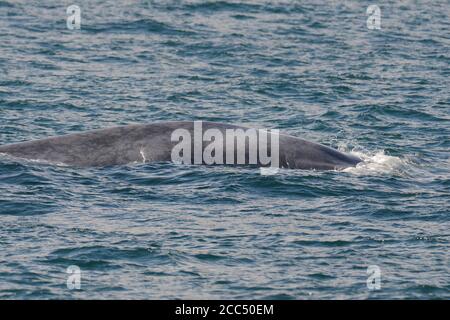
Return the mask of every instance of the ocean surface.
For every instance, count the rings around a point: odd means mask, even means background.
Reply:
[[[343,171],[282,170],[276,175],[262,175],[258,168],[187,166],[168,163],[130,165],[102,168],[84,169],[0,156],[0,299],[242,299],[450,299],[450,69],[450,1],[116,1],[24,1],[0,0],[0,145],[111,126],[173,120],[204,120],[271,128],[362,156],[366,163]],[[74,3],[81,8],[81,30],[68,30],[66,8]],[[371,3],[380,6],[381,29],[368,29],[366,9]],[[80,269],[79,279],[67,271]]]

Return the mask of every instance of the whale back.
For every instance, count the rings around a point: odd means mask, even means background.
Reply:
[[[152,162],[171,161],[172,151],[178,141],[172,141],[172,133],[178,129],[184,129],[194,137],[194,122],[183,122],[167,122],[139,125],[130,125],[90,131],[7,145],[0,147],[0,152],[20,158],[45,161],[53,163],[85,167],[120,165],[136,162]],[[325,146],[288,135],[279,134],[279,165],[284,168],[325,170],[340,169],[356,165],[361,159]],[[237,129],[248,130],[249,128],[240,126],[210,122],[202,122],[203,132],[209,129],[218,129],[225,137],[227,129]],[[245,150],[239,150],[235,148],[234,152],[245,151],[245,164],[249,164],[249,141],[245,142]],[[192,140],[191,151],[191,163],[194,163],[193,155],[196,141]],[[208,142],[200,141],[202,150],[206,148]],[[265,166],[258,157],[258,166]],[[223,156],[226,156],[226,147],[224,143]],[[272,151],[268,143],[268,153]],[[269,141],[274,137],[269,135]]]

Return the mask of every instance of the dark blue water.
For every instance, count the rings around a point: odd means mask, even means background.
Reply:
[[[450,92],[449,87],[450,3],[446,1],[296,1],[75,1],[81,8],[81,30],[66,29],[66,9],[73,1],[0,1],[0,144],[4,144],[109,126],[170,120],[205,120],[281,129],[288,133],[360,155],[367,163],[341,173],[287,170],[265,177],[256,169],[247,168],[138,164],[111,168],[81,169],[0,157],[0,298],[132,298],[277,298],[281,299],[368,298],[450,298],[450,209]],[[381,7],[381,30],[368,30],[366,10],[370,3]],[[73,264],[81,269],[81,290],[68,290],[66,269]],[[369,291],[367,267],[376,264],[381,272],[381,289]]]

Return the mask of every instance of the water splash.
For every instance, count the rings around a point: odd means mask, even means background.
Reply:
[[[364,161],[360,163],[355,167],[345,168],[343,171],[359,175],[398,174],[402,174],[405,170],[405,168],[409,166],[406,160],[396,156],[392,156],[385,154],[384,150],[372,152],[351,150],[349,153],[358,157]]]

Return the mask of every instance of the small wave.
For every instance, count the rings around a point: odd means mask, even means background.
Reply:
[[[0,151],[0,161],[6,163],[12,162],[13,163],[21,163],[26,164],[26,163],[30,164],[47,165],[55,166],[60,167],[69,167],[68,165],[62,162],[56,162],[40,159],[30,159],[18,157],[13,156],[6,153],[1,153]]]
[[[152,33],[172,35],[192,35],[195,33],[189,30],[181,29],[165,22],[150,19],[140,19],[132,21],[124,21],[109,23],[108,24],[86,25],[83,29],[93,33],[121,33],[125,32],[132,33]]]
[[[15,5],[6,1],[0,1],[0,7],[2,7],[13,8],[14,6]]]

